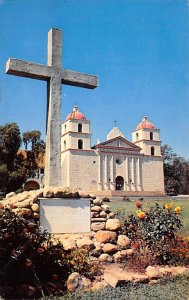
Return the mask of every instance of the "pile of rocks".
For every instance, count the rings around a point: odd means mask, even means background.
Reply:
[[[9,206],[12,210],[12,211],[21,216],[22,216],[35,222],[39,220],[39,198],[78,198],[80,197],[78,192],[74,191],[69,188],[53,188],[49,189],[42,189],[30,191],[26,191],[17,194],[14,192],[7,194],[5,199],[1,201],[1,205],[4,206]]]
[[[131,246],[131,240],[125,235],[119,234],[121,226],[119,219],[115,218],[114,213],[111,211],[109,206],[103,202],[103,198],[96,198],[94,195],[91,201],[91,232],[84,234],[67,234],[55,235],[59,239],[63,245],[65,250],[72,250],[85,248],[89,249],[90,256],[92,260],[97,260],[104,262],[120,262],[126,259],[129,256],[134,254],[134,250]],[[80,192],[80,196],[84,196]]]
[[[5,199],[1,201],[1,205],[11,207],[12,211],[30,220],[39,223],[39,198],[91,198],[91,232],[84,234],[65,234],[55,235],[56,239],[58,237],[63,244],[65,250],[70,250],[86,248],[89,249],[91,259],[106,262],[119,262],[126,259],[126,257],[131,255],[135,252],[131,247],[131,241],[127,236],[117,234],[121,228],[120,219],[116,219],[113,212],[111,212],[110,207],[104,203],[103,198],[96,198],[95,195],[89,194],[83,191],[74,191],[68,188],[52,188],[50,189],[43,189],[25,192],[19,194],[11,193],[7,194]]]
[[[172,277],[185,274],[188,275],[189,273],[189,268],[182,266],[176,266],[172,267],[166,266],[148,266],[145,271],[146,272],[141,273],[137,273],[127,269],[126,267],[120,266],[117,264],[109,264],[104,267],[102,275],[96,278],[93,282],[76,272],[72,273],[68,278],[66,284],[67,288],[70,292],[74,292],[80,290],[95,290],[110,286],[114,288],[119,286],[127,282],[131,282],[143,284],[148,284],[150,285],[158,283],[161,279],[172,276]]]

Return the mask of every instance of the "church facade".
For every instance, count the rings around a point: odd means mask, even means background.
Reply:
[[[128,141],[116,125],[107,135],[107,140],[92,147],[91,146],[91,141],[90,120],[87,119],[84,114],[78,111],[76,105],[61,126],[61,185],[67,187],[93,192],[104,195],[146,196],[159,196],[164,195],[164,186],[163,159],[161,155],[161,149],[160,130],[156,128],[152,122],[148,121],[147,117],[143,117],[141,122],[137,125],[135,130],[132,133],[132,142]]]

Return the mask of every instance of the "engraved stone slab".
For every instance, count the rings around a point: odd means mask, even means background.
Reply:
[[[92,231],[91,230],[90,199],[74,199],[48,198],[40,199],[40,225],[44,231],[46,229],[52,233],[83,233]]]

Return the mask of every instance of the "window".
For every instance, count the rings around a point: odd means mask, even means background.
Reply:
[[[82,124],[80,122],[78,125],[78,132],[82,132]]]
[[[153,140],[153,132],[150,132],[150,140]]]
[[[138,140],[139,136],[137,132],[136,135],[136,140]]]
[[[66,150],[66,141],[64,139],[64,150]]]
[[[116,159],[116,164],[121,165],[123,162],[124,161],[120,159]]]
[[[151,155],[155,155],[155,149],[152,145],[151,150]]]
[[[44,168],[41,168],[40,170],[40,174],[44,174]]]
[[[78,141],[78,149],[83,149],[83,142],[80,138]]]
[[[66,133],[66,128],[67,130],[66,125],[65,123],[64,130]]]

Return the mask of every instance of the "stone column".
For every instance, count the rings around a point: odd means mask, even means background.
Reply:
[[[109,155],[105,154],[104,161],[104,176],[105,190],[108,190],[109,188],[108,172],[108,156]]]
[[[135,183],[136,185],[135,180],[135,159],[136,158],[132,157],[132,172],[131,170],[132,174],[132,190],[135,190]]]
[[[100,190],[101,192],[102,188],[102,181],[101,166],[101,156],[102,155],[98,154],[98,190]]]
[[[138,179],[138,181],[137,179],[138,183],[138,189],[140,192],[141,188],[141,179],[140,166],[140,158],[139,156],[137,160],[138,170],[138,175],[137,173],[138,177],[137,175]]]
[[[128,157],[125,157],[125,172],[126,170],[125,175],[124,189],[125,191],[129,190],[129,175],[128,170],[129,172],[128,167]]]
[[[111,185],[110,189],[113,190],[115,190],[114,173],[114,158],[112,153],[111,158]]]

